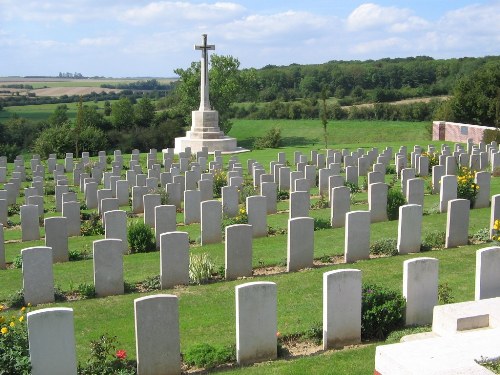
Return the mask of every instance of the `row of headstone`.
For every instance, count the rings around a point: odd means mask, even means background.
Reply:
[[[181,374],[181,364],[178,296],[174,295],[161,294],[134,299],[137,366],[138,374],[168,373]],[[277,359],[277,285],[272,282],[250,282],[235,287],[236,309],[236,352],[239,365]],[[77,374],[76,349],[74,333],[73,310],[68,308],[47,308],[28,313],[27,321],[32,374]],[[324,350],[361,343],[361,320],[362,278],[361,271],[354,269],[343,269],[323,273],[323,346]],[[405,261],[403,265],[403,295],[406,300],[405,325],[419,325],[432,323],[432,312],[438,301],[438,260],[433,258],[416,258]],[[500,265],[500,247],[492,247],[477,251],[476,284],[476,299],[500,297],[500,279],[497,270]],[[179,240],[184,241],[183,235],[179,235]]]

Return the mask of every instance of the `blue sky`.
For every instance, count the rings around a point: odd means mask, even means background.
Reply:
[[[243,67],[261,67],[268,64],[280,65],[318,63],[334,60],[358,60],[426,55],[438,58],[495,55],[500,54],[500,0],[481,1],[451,0],[354,1],[342,0],[260,0],[222,1],[72,0],[0,0],[0,76],[19,75],[56,75],[60,72],[79,72],[87,76],[100,75],[111,77],[142,76],[171,77],[175,68],[189,66],[190,62],[199,59],[199,52],[193,50],[193,44],[201,42],[201,34],[208,33],[209,43],[216,44],[216,54],[237,56]]]

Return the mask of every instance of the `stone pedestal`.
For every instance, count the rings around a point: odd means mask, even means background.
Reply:
[[[192,152],[195,153],[202,150],[203,147],[207,147],[209,152],[219,151],[226,152],[230,152],[247,151],[237,147],[237,143],[236,138],[232,138],[224,135],[224,134],[220,129],[218,124],[219,120],[217,111],[213,110],[200,110],[192,112],[192,123],[191,130],[186,132],[186,137],[179,137],[175,139],[175,147],[174,152],[177,154],[184,151],[186,147],[190,147]]]

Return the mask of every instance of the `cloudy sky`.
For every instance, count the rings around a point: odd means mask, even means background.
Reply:
[[[201,34],[208,33],[209,43],[216,44],[216,54],[237,56],[243,67],[261,67],[268,64],[280,65],[318,63],[334,60],[358,60],[425,55],[440,58],[493,55],[500,55],[500,0],[399,0],[380,0],[373,2],[354,0],[263,0],[208,1],[86,0],[0,0],[0,76],[19,75],[56,75],[60,72],[80,72],[86,76],[101,75],[111,77],[142,76],[172,77],[174,68],[189,66],[190,62],[199,59],[199,52],[193,50],[193,44],[201,42]]]

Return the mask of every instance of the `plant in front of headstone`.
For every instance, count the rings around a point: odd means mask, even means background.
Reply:
[[[135,221],[130,224],[128,228],[127,234],[129,246],[131,253],[140,253],[154,251],[156,250],[155,237],[152,229],[147,225],[139,221]]]
[[[471,244],[479,244],[484,243],[491,242],[491,240],[497,240],[497,232],[494,228],[494,234],[495,238],[490,239],[490,230],[487,228],[482,228],[473,233],[470,237],[469,235],[469,240]],[[499,226],[498,226],[500,229],[500,221],[498,221]]]
[[[392,165],[387,165],[386,168],[386,174],[390,174],[392,175],[396,174],[396,168],[395,166],[391,164]]]
[[[290,198],[290,194],[289,191],[283,190],[279,190],[278,188],[277,195],[277,201],[289,200],[288,199]]]
[[[254,187],[251,181],[247,180],[240,186],[239,190],[238,188],[239,194],[239,203],[241,204],[245,204],[246,202],[246,198],[252,196],[257,195],[256,189]]]
[[[362,288],[362,308],[361,335],[364,340],[373,339],[384,339],[392,331],[404,326],[405,322],[404,316],[406,303],[401,293],[373,284],[364,284]]]
[[[12,266],[12,267],[17,269],[22,268],[22,258],[21,254],[19,254],[13,259]]]
[[[81,250],[70,249],[68,253],[69,255],[69,260],[72,261],[77,261],[91,259],[92,255],[89,249],[89,245],[85,245],[83,249]]]
[[[406,204],[406,200],[402,192],[397,188],[392,187],[388,190],[387,199],[387,215],[389,220],[397,220],[399,217],[399,207]]]
[[[93,284],[89,283],[81,283],[77,286],[76,290],[82,299],[88,299],[95,298],[96,296],[95,288]]]
[[[247,224],[248,222],[248,216],[245,207],[240,207],[238,213],[238,215],[234,217],[229,217],[226,215],[224,215],[221,223],[222,231],[224,232],[226,226],[228,226],[238,224]]]
[[[479,186],[475,182],[474,173],[469,168],[462,166],[457,172],[457,199],[468,199],[472,207],[479,191]]]
[[[370,254],[377,255],[393,256],[398,254],[397,243],[397,239],[395,238],[384,238],[386,239],[381,239],[370,245]]]
[[[320,198],[313,203],[311,205],[311,209],[323,209],[328,208],[328,201],[325,196],[321,195],[320,194]]]
[[[330,220],[322,218],[314,218],[314,231],[326,229],[330,229],[332,228]]]
[[[448,304],[453,303],[454,299],[453,295],[452,294],[452,290],[448,283],[443,283],[438,285],[438,302],[441,304]]]
[[[195,344],[182,355],[183,361],[186,365],[193,366],[200,368],[210,369],[227,363],[236,362],[236,349],[234,345],[226,346],[214,346],[207,343]]]
[[[31,373],[31,369],[26,321],[26,313],[30,309],[23,306],[20,310],[6,313],[4,305],[0,305],[0,374],[14,374],[27,375]]]
[[[212,259],[208,253],[203,253],[199,254],[190,254],[189,269],[189,278],[191,283],[196,284],[202,284],[208,282],[212,277],[216,269]]]
[[[44,187],[44,195],[47,196],[53,196],[55,193],[55,184],[52,182],[46,182],[45,186]]]
[[[213,175],[213,197],[216,198],[221,198],[222,194],[222,187],[226,186],[227,179],[227,175],[225,171],[221,170],[215,170],[214,174]]]
[[[90,350],[91,356],[83,365],[79,362],[78,367],[78,375],[113,375],[117,374],[126,375],[136,375],[136,365],[134,361],[128,361],[126,351],[119,348],[116,336],[111,336],[104,334],[97,339],[90,342]]]
[[[137,284],[139,284],[138,289],[143,292],[148,292],[158,290],[162,289],[161,288],[161,284],[160,275],[155,275],[148,277]]]
[[[159,194],[160,196],[161,204],[163,205],[167,205],[168,203],[168,194],[165,188],[156,188],[154,189],[150,189],[147,194]]]
[[[9,295],[6,301],[6,302],[9,307],[16,308],[21,308],[24,304],[24,294],[23,287],[15,292]]]
[[[446,233],[443,231],[432,231],[434,232],[427,233],[424,238],[421,244],[420,250],[423,251],[429,251],[435,249],[440,249],[444,248],[445,244]]]
[[[9,205],[8,210],[8,216],[18,215],[20,212],[20,205],[16,204],[11,204],[13,205]]]
[[[82,224],[81,225],[81,235],[84,236],[90,236],[101,235],[105,234],[104,227],[99,216],[95,213],[91,213],[88,217],[88,220],[84,220]]]

